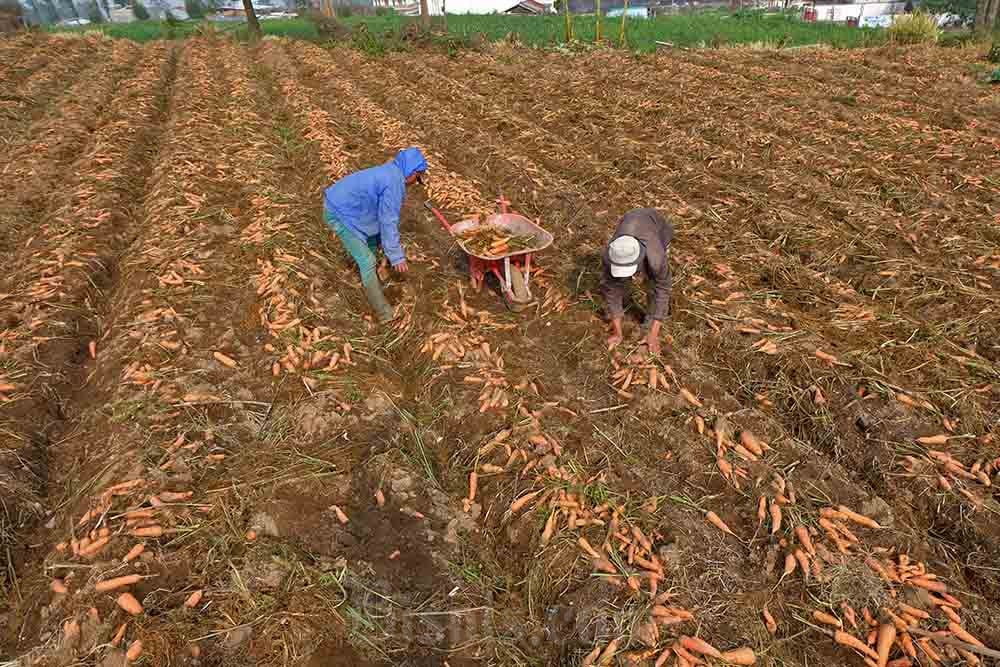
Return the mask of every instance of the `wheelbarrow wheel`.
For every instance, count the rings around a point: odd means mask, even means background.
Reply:
[[[510,266],[511,286],[511,306],[514,311],[522,310],[531,304],[533,300],[529,293],[525,279],[523,274],[519,268],[515,266]]]

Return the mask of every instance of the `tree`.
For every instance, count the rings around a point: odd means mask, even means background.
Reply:
[[[430,30],[430,16],[428,4],[428,0],[420,0],[420,7],[421,27],[425,30]]]
[[[932,14],[953,14],[961,18],[963,22],[972,20],[976,14],[977,4],[976,0],[924,0],[921,4],[921,8]]]
[[[133,14],[136,20],[143,21],[149,20],[150,16],[149,12],[143,3],[139,0],[135,0],[132,8]]]
[[[104,23],[105,19],[96,0],[91,0],[87,7],[88,19],[91,23],[98,24]]]
[[[998,20],[1000,17],[1000,0],[978,0],[976,8],[975,21],[975,30],[979,33],[987,33],[999,27]]]
[[[248,29],[248,33],[250,41],[253,42],[259,41],[262,37],[262,31],[254,9],[252,0],[243,0],[243,4],[247,18]]]

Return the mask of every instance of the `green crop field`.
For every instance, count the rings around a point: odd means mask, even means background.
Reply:
[[[48,26],[47,29],[53,32],[70,32],[79,33],[100,32],[110,37],[129,39],[140,42],[144,42],[159,39],[178,39],[188,37],[200,32],[234,33],[238,36],[244,36],[246,31],[245,22],[217,22],[198,20],[176,21],[144,20],[127,23],[115,23],[93,24],[82,26]],[[260,20],[264,34],[305,39],[319,39],[315,24],[307,18]]]
[[[626,26],[628,46],[639,51],[655,51],[657,41],[669,42],[684,47],[716,46],[732,44],[755,44],[773,46],[791,46],[813,44],[827,44],[839,47],[857,47],[879,43],[885,39],[883,30],[850,28],[842,24],[804,22],[789,14],[767,14],[760,12],[717,12],[713,11],[662,17],[654,19],[629,19]],[[536,46],[554,45],[565,41],[564,16],[452,15],[447,20],[449,33],[461,36],[471,36],[481,33],[494,42],[514,32],[524,44]],[[375,35],[397,31],[405,21],[412,20],[396,15],[383,16],[354,16],[341,20],[350,27],[364,22]],[[574,37],[578,40],[592,43],[596,30],[595,16],[573,16]],[[621,19],[604,18],[604,37],[616,43],[620,33]]]
[[[640,51],[655,51],[657,40],[685,47],[705,47],[748,44],[772,47],[824,44],[845,48],[873,45],[884,41],[884,31],[852,28],[839,24],[804,22],[792,15],[755,12],[702,12],[647,20],[629,19],[626,26],[628,47]],[[462,39],[483,35],[491,42],[514,35],[525,44],[533,46],[552,46],[564,42],[565,25],[563,16],[452,15],[447,18],[449,35]],[[150,20],[121,24],[103,24],[78,27],[50,26],[49,30],[61,32],[101,32],[109,36],[143,41],[184,38],[206,29],[244,36],[246,29],[243,23],[216,23],[201,21],[158,21]],[[364,23],[375,40],[396,36],[410,19],[399,15],[377,16],[355,16],[337,19],[352,29]],[[314,23],[308,18],[261,20],[265,34],[314,40],[321,38]],[[574,38],[582,42],[593,42],[596,30],[595,16],[574,16],[573,20]],[[620,34],[621,19],[604,18],[604,37],[617,45]],[[442,26],[442,19],[435,18],[435,25]]]

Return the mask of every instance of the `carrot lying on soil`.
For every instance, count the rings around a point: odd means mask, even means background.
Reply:
[[[141,604],[131,593],[123,593],[117,598],[116,602],[120,608],[133,615],[138,615],[143,612],[143,608]]]
[[[149,526],[136,528],[131,531],[131,534],[136,537],[159,537],[164,534],[164,530],[162,526],[157,525],[153,526]]]
[[[125,634],[128,623],[127,621],[119,626],[115,634],[110,643],[114,647],[118,646],[122,640]]]
[[[193,608],[197,606],[200,602],[203,596],[204,591],[200,589],[193,592],[184,602],[184,606],[188,608]]]
[[[694,652],[716,658],[721,660],[722,654],[716,648],[699,638],[682,635],[678,640],[681,646],[689,651]]]
[[[842,622],[837,618],[827,613],[815,609],[812,614],[813,619],[823,624],[831,625],[840,629],[843,627]]]
[[[847,519],[863,526],[874,529],[881,529],[881,525],[872,519],[866,516],[857,513],[842,505],[841,505],[836,509]]]
[[[581,662],[581,667],[590,667],[595,664],[595,662],[600,654],[602,650],[600,646],[596,646],[592,651],[585,656]]]
[[[142,575],[132,574],[101,581],[95,584],[95,590],[99,592],[103,592],[112,590],[137,583],[143,579]]]
[[[896,626],[892,623],[883,623],[878,630],[878,636],[875,642],[876,661],[879,667],[885,667],[889,660],[889,655],[892,651],[892,646],[896,641]]]
[[[837,643],[860,652],[874,660],[878,660],[878,654],[862,641],[852,635],[841,630],[834,631],[834,639]]]
[[[619,640],[618,639],[614,639],[606,646],[597,659],[596,665],[602,665],[610,662],[611,658],[617,653]]]
[[[377,489],[374,495],[376,503],[379,508],[384,507],[386,501],[384,493],[381,489]]]
[[[145,543],[138,543],[130,549],[128,553],[122,558],[123,562],[129,562],[133,560],[143,553],[142,552],[145,550]]]
[[[947,444],[949,440],[949,435],[940,434],[939,435],[919,437],[915,440],[920,444],[930,446],[938,446]]]
[[[720,517],[712,511],[708,511],[705,516],[706,520],[722,531],[735,537],[736,535]]]
[[[68,592],[68,589],[62,579],[53,579],[50,584],[50,588],[54,593],[59,594],[64,594]]]
[[[795,534],[801,546],[812,556],[816,556],[816,551],[809,534],[808,529],[800,525],[795,528]]]
[[[762,615],[764,619],[765,626],[769,633],[773,635],[777,633],[777,625],[776,621],[772,615],[769,611],[766,606],[762,610]]]
[[[689,403],[692,407],[702,407],[702,402],[691,392],[685,388],[681,388],[679,392],[682,398]]]
[[[770,505],[770,513],[772,524],[771,531],[771,535],[775,535],[781,528],[782,522],[782,510],[776,501],[772,501]]]
[[[534,498],[543,491],[539,490],[527,494],[516,500],[510,505],[510,513],[517,513],[522,509]]]
[[[126,657],[127,661],[135,661],[141,656],[143,649],[143,645],[141,640],[135,640],[129,647],[126,653]]]
[[[721,659],[728,664],[748,666],[756,664],[756,657],[752,649],[748,647],[744,647],[722,653]]]
[[[220,363],[230,368],[234,368],[238,365],[236,360],[220,352],[217,351],[213,352],[213,357]]]

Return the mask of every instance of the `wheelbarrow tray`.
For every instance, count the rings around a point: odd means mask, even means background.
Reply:
[[[482,222],[475,219],[462,221],[451,226],[451,230],[459,246],[469,255],[483,260],[492,261],[538,252],[550,246],[554,240],[553,235],[532,222],[523,215],[509,214],[494,214],[488,217]],[[462,235],[481,226],[492,226],[518,236],[533,236],[534,240],[530,247],[521,249],[498,255],[486,255],[474,253],[465,243]]]

